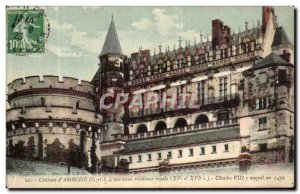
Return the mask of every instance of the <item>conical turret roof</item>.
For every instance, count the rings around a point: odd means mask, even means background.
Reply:
[[[283,27],[280,27],[276,28],[276,29],[273,41],[272,46],[276,46],[284,44],[291,45],[292,45]]]
[[[117,32],[115,26],[113,18],[113,16],[108,30],[104,44],[101,52],[100,55],[101,56],[111,53],[116,54],[123,54],[119,40]]]

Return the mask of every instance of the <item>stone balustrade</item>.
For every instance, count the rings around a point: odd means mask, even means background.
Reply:
[[[129,140],[143,139],[148,138],[161,136],[165,136],[175,134],[187,133],[193,131],[197,131],[210,129],[217,128],[232,126],[240,124],[238,118],[234,118],[232,119],[220,121],[216,121],[200,124],[195,124],[186,126],[182,128],[169,128],[164,130],[158,131],[149,131],[144,133],[132,134],[129,135],[117,134],[113,137],[116,139],[121,139],[126,141]]]

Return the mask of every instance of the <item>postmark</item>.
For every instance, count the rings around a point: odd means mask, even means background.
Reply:
[[[50,29],[50,24],[44,9],[37,7],[7,7],[7,53],[12,54],[20,55],[24,55],[32,53],[45,53],[46,42],[49,35]]]

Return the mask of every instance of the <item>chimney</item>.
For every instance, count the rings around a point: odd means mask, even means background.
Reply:
[[[222,39],[226,39],[226,43],[229,43],[229,39],[228,38],[230,35],[231,31],[230,27],[226,26],[226,25],[224,26],[223,22],[221,20],[217,19],[212,21],[212,49],[216,50],[217,46],[220,46],[222,42]]]
[[[223,27],[223,22],[221,20],[217,19],[212,21],[212,48],[215,49],[216,49],[216,45],[217,47],[220,43],[221,36]]]
[[[269,19],[270,15],[271,11],[274,16],[274,8],[271,6],[263,6],[262,9],[262,32],[264,33],[266,32],[266,28],[270,18]]]
[[[280,55],[280,57],[289,63],[291,63],[291,54],[285,50],[284,50],[282,55]]]

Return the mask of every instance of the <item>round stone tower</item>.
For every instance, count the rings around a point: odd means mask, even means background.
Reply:
[[[9,106],[7,110],[7,153],[9,156],[27,159],[43,160],[48,162],[57,163],[61,163],[82,168],[84,167],[94,172],[100,159],[99,137],[101,130],[98,128],[103,119],[99,114],[95,114],[95,108],[93,103],[94,95],[94,87],[91,83],[84,81],[79,82],[77,79],[65,77],[61,80],[56,76],[46,76],[42,77],[36,76],[31,76],[24,79],[17,79],[8,85],[8,100]]]

